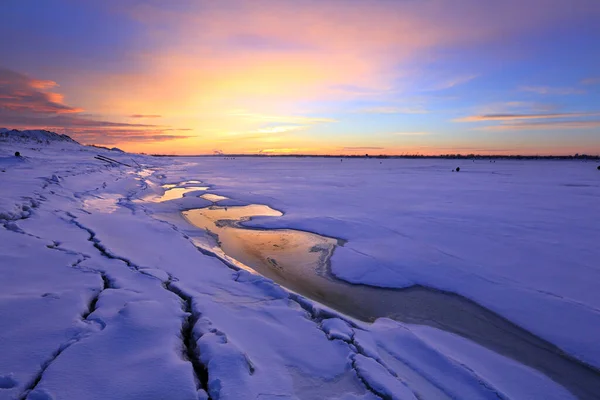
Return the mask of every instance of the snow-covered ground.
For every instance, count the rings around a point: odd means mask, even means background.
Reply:
[[[417,284],[457,293],[475,301],[548,340],[589,363],[600,367],[600,299],[597,284],[600,280],[600,176],[595,163],[554,161],[516,161],[424,160],[330,159],[199,159],[191,159],[198,165],[173,170],[170,174],[205,177],[213,192],[244,202],[266,204],[286,214],[280,218],[257,219],[249,225],[273,228],[297,228],[347,240],[347,244],[337,249],[331,261],[334,275],[351,282],[388,287],[406,287]],[[461,166],[461,173],[450,172],[456,166]]]
[[[248,271],[240,270],[197,247],[205,234],[186,222],[180,211],[212,205],[217,197],[200,198],[208,193],[228,197],[218,200],[221,205],[265,204],[283,212],[284,216],[257,218],[245,224],[256,227],[301,229],[348,241],[334,250],[330,271],[346,282],[397,288],[420,285],[459,294],[510,320],[588,364],[600,368],[600,296],[597,291],[600,227],[600,175],[592,163],[488,161],[288,159],[155,158],[87,147],[54,138],[40,140],[0,139],[0,399],[286,399],[497,399],[546,399],[595,398],[600,391],[600,374],[589,367],[574,381],[549,378],[539,371],[448,331],[381,318],[370,324],[349,318]],[[179,190],[164,198],[164,183],[197,190]],[[99,154],[132,166],[112,165],[94,158]],[[461,173],[450,171],[460,165]]]

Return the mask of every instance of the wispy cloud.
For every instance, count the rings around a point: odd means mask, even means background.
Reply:
[[[360,109],[356,111],[357,113],[376,114],[425,114],[429,111],[421,107],[406,107],[384,106],[380,106],[378,107],[372,107]]]
[[[229,113],[229,115],[254,121],[261,122],[272,122],[294,124],[312,125],[313,124],[337,122],[336,120],[331,118],[302,116],[268,115],[248,112],[243,110],[237,110]]]
[[[135,114],[128,116],[131,118],[159,118],[163,117],[161,115],[151,114]]]
[[[80,142],[86,144],[113,145],[125,142],[134,142],[138,143],[155,142],[163,142],[190,138],[189,136],[181,135],[164,134],[162,130],[140,130],[118,129],[108,131],[104,129],[79,129],[56,129],[60,133],[64,133],[76,138]]]
[[[32,88],[43,90],[47,90],[58,86],[59,85],[55,82],[50,80],[38,80],[32,79],[29,83]]]
[[[361,97],[378,96],[389,94],[393,93],[394,89],[391,87],[378,88],[376,87],[366,87],[354,85],[344,84],[337,85],[332,85],[330,88],[331,91],[351,96]]]
[[[392,135],[405,136],[418,136],[427,135],[430,133],[428,132],[415,131],[413,132],[393,132]]]
[[[305,126],[299,125],[282,125],[280,126],[272,126],[258,129],[252,132],[258,133],[269,134],[271,134],[283,133],[302,130],[306,128]]]
[[[251,141],[274,142],[279,141],[286,135],[291,132],[300,131],[307,129],[309,125],[273,125],[251,130],[243,131],[236,131],[224,133],[218,141],[220,142],[245,141]]]
[[[509,101],[502,104],[502,106],[512,110],[517,109],[522,111],[527,110],[531,113],[548,113],[554,111],[558,108],[555,104],[544,103],[524,101]]]
[[[363,146],[358,146],[356,147],[350,146],[346,147],[343,147],[342,150],[347,151],[353,151],[372,150],[381,150],[385,148],[383,147]]]
[[[496,131],[525,130],[572,130],[587,129],[600,128],[600,120],[588,120],[586,121],[560,121],[538,122],[524,122],[482,127],[476,128],[477,130]]]
[[[440,82],[428,90],[434,91],[445,90],[467,83],[480,76],[476,74],[472,74],[470,75],[466,75],[454,77]]]
[[[295,153],[299,153],[304,149],[298,148],[269,148],[267,149],[262,149],[257,151],[258,154],[273,154],[282,153],[286,154]]]
[[[146,124],[142,124],[136,123],[134,124],[91,119],[70,115],[33,115],[5,114],[0,111],[0,121],[3,125],[16,126],[28,126],[33,128],[44,127],[69,127],[90,128],[94,127],[113,128],[119,128],[123,127],[134,128],[157,128],[161,127],[160,125]]]
[[[560,107],[556,104],[544,102],[540,102],[517,100],[513,100],[509,101],[497,102],[478,106],[471,114],[475,116],[496,115],[508,115],[553,114],[559,112]]]
[[[508,121],[519,120],[542,119],[552,119],[565,118],[586,117],[600,115],[600,113],[542,113],[540,114],[490,114],[469,116],[453,120],[453,122],[470,122],[493,121]]]
[[[573,87],[560,87],[538,86],[523,86],[519,88],[520,91],[535,93],[543,95],[569,95],[582,94],[586,93],[585,90]]]

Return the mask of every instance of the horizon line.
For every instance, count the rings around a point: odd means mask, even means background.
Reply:
[[[433,155],[410,154],[396,155],[387,154],[367,155],[354,155],[316,154],[250,154],[246,153],[218,154],[199,154],[183,155],[179,154],[135,153],[157,157],[309,157],[316,158],[320,157],[325,158],[470,158],[548,158],[571,159],[600,159],[600,154],[590,154],[578,153],[566,155],[551,155],[529,154],[498,154],[452,153]]]

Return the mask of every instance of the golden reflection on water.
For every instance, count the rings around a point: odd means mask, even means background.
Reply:
[[[253,217],[266,216],[283,216],[281,212],[264,205],[249,205],[247,206],[221,207],[215,206],[183,212],[183,216],[192,224],[201,229],[210,231],[217,239],[220,247],[225,254],[266,276],[281,275],[285,273],[286,277],[302,275],[313,275],[315,271],[323,269],[338,240],[308,232],[286,229],[262,230],[243,227],[239,225]]]
[[[328,263],[338,240],[307,232],[287,229],[262,230],[243,226],[244,221],[260,216],[281,217],[281,212],[264,205],[251,205],[238,207],[222,207],[214,206],[182,212],[183,216],[196,227],[209,231],[218,241],[215,253],[238,267],[257,272],[302,295],[310,298],[355,318],[370,322],[382,316],[406,323],[426,325],[462,336],[494,351],[542,372],[578,395],[581,399],[595,399],[600,389],[600,379],[597,372],[576,360],[565,356],[561,350],[469,300],[457,295],[420,286],[397,290],[350,284],[334,278],[328,270]]]
[[[162,202],[182,198],[184,194],[189,192],[203,190],[208,190],[210,187],[202,187],[198,186],[198,187],[174,188],[169,189],[165,191],[165,193],[161,196],[149,199],[150,201],[157,202]]]

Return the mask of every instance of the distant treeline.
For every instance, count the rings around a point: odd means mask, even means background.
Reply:
[[[150,156],[159,157],[209,157],[232,158],[254,158],[258,157],[265,158],[317,158],[362,159],[370,158],[377,159],[475,159],[483,159],[487,160],[492,159],[523,160],[592,160],[596,161],[600,160],[600,155],[574,154],[576,155],[488,155],[466,154],[423,155],[416,154],[412,155],[313,155],[279,154],[229,154],[207,155],[174,155],[152,154]]]

